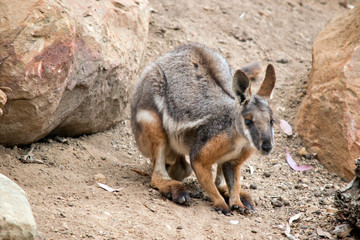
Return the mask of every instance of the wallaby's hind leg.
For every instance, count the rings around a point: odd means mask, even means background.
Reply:
[[[222,168],[222,164],[218,164],[217,169],[216,177],[215,182],[215,184],[217,188],[220,193],[224,198],[227,202],[229,198],[229,193],[225,178],[223,172]]]
[[[169,169],[168,168],[168,173],[171,178],[176,180],[181,181],[185,178],[189,176],[192,172],[192,170],[190,164],[186,161],[185,156],[179,154],[173,151],[171,151],[171,152],[167,157],[167,161],[168,159],[175,160],[169,165],[171,165]]]
[[[168,140],[165,132],[164,132],[160,118],[156,112],[145,110],[140,110],[137,117],[137,121],[141,128],[138,137],[138,143],[141,149],[146,155],[150,155],[153,165],[153,171],[151,179],[151,185],[156,189],[164,196],[179,204],[185,204],[190,200],[185,186],[179,181],[171,179],[165,167],[167,153],[171,151],[168,144]]]

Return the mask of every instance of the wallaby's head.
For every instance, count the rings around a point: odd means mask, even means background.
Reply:
[[[248,139],[251,145],[257,149],[261,154],[266,155],[270,153],[274,145],[273,125],[274,121],[272,111],[269,106],[269,100],[274,87],[276,79],[274,67],[270,64],[269,64],[266,70],[265,78],[260,88],[256,94],[252,96],[251,91],[251,84],[249,79],[243,71],[239,70],[236,71],[233,78],[232,88],[236,98],[236,113],[235,123],[237,131]]]

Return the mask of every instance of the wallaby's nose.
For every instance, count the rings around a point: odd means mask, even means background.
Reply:
[[[269,153],[272,149],[272,145],[270,141],[264,141],[262,145],[262,150],[267,153]]]

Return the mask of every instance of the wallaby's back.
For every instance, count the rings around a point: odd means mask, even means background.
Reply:
[[[189,44],[178,48],[160,58],[145,71],[138,85],[147,85],[142,87],[142,91],[152,91],[151,94],[164,97],[168,108],[169,114],[177,120],[194,120],[212,113],[217,105],[223,106],[224,102],[234,101],[231,88],[232,72],[225,59],[221,56],[207,47],[197,44]],[[160,78],[152,78],[154,69]],[[139,93],[134,95],[139,97]],[[192,113],[184,114],[189,111]],[[147,83],[143,80],[146,79]]]

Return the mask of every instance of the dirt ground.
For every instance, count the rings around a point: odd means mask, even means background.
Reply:
[[[193,175],[185,181],[192,195],[190,207],[181,206],[161,197],[158,192],[150,187],[150,176],[138,174],[135,170],[151,174],[151,165],[149,159],[144,159],[135,147],[128,116],[121,124],[105,132],[77,138],[56,138],[46,139],[30,146],[7,148],[0,146],[0,172],[11,178],[27,192],[38,227],[40,239],[288,239],[284,234],[289,218],[301,212],[300,218],[291,225],[291,234],[298,239],[319,239],[336,238],[335,228],[340,224],[336,219],[336,210],[333,204],[333,192],[346,184],[340,178],[324,169],[315,159],[309,160],[299,156],[299,151],[303,146],[298,134],[288,137],[276,126],[275,131],[276,147],[270,156],[253,155],[243,166],[242,187],[252,195],[256,205],[256,211],[250,215],[235,214],[229,217],[211,211],[211,203]],[[180,1],[150,0],[152,6],[149,38],[145,60],[146,65],[174,47],[187,42],[200,42],[216,50],[226,57],[234,69],[258,60],[264,66],[269,63],[274,64],[277,74],[277,84],[271,104],[277,118],[287,120],[292,126],[301,101],[306,92],[307,77],[311,66],[311,51],[313,40],[331,18],[349,10],[339,5],[339,1],[313,0],[272,0],[236,1],[226,0]],[[313,169],[306,172],[295,172],[286,164],[285,149],[286,145],[297,164],[311,164]],[[35,159],[41,160],[46,164],[23,164],[18,159],[29,152],[32,146]],[[102,182],[114,188],[123,188],[118,192],[112,193],[99,188],[96,182]],[[258,85],[258,80],[252,85],[255,89]]]

